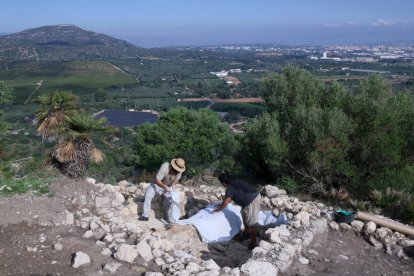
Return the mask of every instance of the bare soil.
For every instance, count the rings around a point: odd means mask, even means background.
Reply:
[[[407,260],[402,260],[394,256],[388,255],[382,250],[376,250],[361,238],[356,236],[352,231],[328,231],[326,234],[316,237],[313,243],[302,252],[302,256],[309,260],[309,264],[305,265],[300,263],[298,260],[294,263],[289,271],[284,274],[284,276],[325,275],[348,275],[352,276],[361,275],[383,276],[400,275],[414,275],[414,264],[413,259]]]

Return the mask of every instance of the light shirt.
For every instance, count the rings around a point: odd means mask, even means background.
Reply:
[[[181,178],[182,173],[180,172],[179,171],[177,175],[173,175],[169,174],[171,168],[171,164],[168,162],[166,162],[162,164],[157,174],[156,175],[156,179],[157,179],[167,186],[170,187],[175,180]]]

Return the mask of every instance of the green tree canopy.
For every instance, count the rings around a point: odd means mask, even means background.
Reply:
[[[167,112],[161,115],[157,124],[152,125],[148,124],[142,125],[136,129],[135,133],[134,152],[135,150],[134,158],[137,166],[151,170],[156,170],[162,162],[167,161],[176,157],[181,157],[185,159],[189,168],[214,165],[228,158],[233,155],[235,142],[234,135],[227,126],[221,122],[218,115],[209,109],[191,110],[181,107],[171,109]]]
[[[0,81],[0,131],[4,131],[7,127],[7,125],[3,120],[4,111],[1,107],[4,105],[12,104],[14,96],[13,98],[14,87],[7,83],[3,81]]]

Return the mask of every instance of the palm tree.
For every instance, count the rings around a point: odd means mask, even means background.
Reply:
[[[40,105],[36,113],[36,119],[39,125],[37,131],[42,134],[44,138],[48,138],[53,140],[57,138],[56,133],[57,129],[64,124],[65,120],[65,116],[69,116],[78,109],[78,97],[69,91],[63,91],[55,90],[54,92],[40,96],[34,101]]]
[[[65,116],[65,125],[59,128],[58,132],[59,139],[54,151],[53,155],[60,164],[63,173],[71,177],[79,177],[86,171],[89,166],[90,161],[97,163],[103,161],[104,154],[95,146],[93,139],[98,138],[97,134],[100,132],[110,132],[114,130],[112,127],[107,126],[107,120],[104,118],[95,118],[83,112],[74,112],[69,116]]]

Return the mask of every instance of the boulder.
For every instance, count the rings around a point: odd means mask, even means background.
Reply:
[[[272,263],[268,262],[253,260],[249,260],[248,262],[242,265],[240,271],[242,275],[257,276],[277,276],[278,274],[278,270]]]

